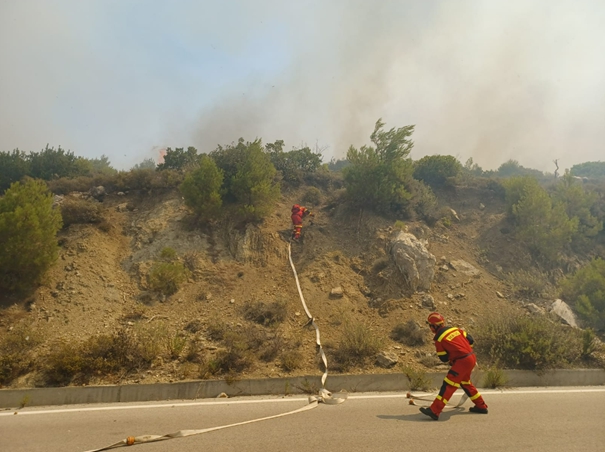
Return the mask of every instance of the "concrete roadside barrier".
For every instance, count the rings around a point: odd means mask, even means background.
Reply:
[[[89,386],[48,388],[0,389],[0,408],[8,409],[24,406],[42,406],[99,403],[136,402],[168,400],[190,400],[216,397],[223,393],[230,397],[241,396],[304,394],[316,394],[321,386],[321,376],[298,377],[269,379],[223,380],[203,380],[169,383],[101,386]],[[605,385],[605,369],[565,369],[537,373],[532,371],[508,370],[503,371],[507,382],[505,387],[594,386]],[[330,375],[326,384],[327,389],[334,392],[343,390],[350,393],[359,392],[390,392],[411,390],[409,380],[403,373],[360,375]],[[426,377],[434,388],[439,388],[446,372],[441,373],[427,373]],[[485,372],[477,369],[473,374],[473,380],[478,387],[483,387]]]

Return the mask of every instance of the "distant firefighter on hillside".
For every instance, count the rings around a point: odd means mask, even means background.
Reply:
[[[292,240],[297,241],[300,239],[302,227],[303,218],[307,216],[314,216],[314,214],[308,209],[303,206],[296,204],[292,206],[292,213],[291,217],[293,225]]]

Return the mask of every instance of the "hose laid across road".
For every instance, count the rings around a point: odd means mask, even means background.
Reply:
[[[110,445],[100,448],[89,450],[85,452],[99,452],[125,446],[146,443],[162,441],[170,439],[196,435],[237,426],[273,419],[298,413],[312,409],[318,406],[319,403],[332,404],[338,404],[344,402],[347,397],[346,393],[333,394],[325,388],[325,384],[328,374],[327,359],[320,342],[320,336],[319,329],[309,311],[304,299],[295,267],[291,257],[291,247],[289,242],[288,247],[288,253],[289,261],[293,271],[298,291],[303,307],[311,325],[315,328],[316,336],[316,342],[324,367],[324,372],[321,379],[322,387],[317,396],[308,396],[309,404],[292,411],[271,416],[226,425],[203,429],[189,430],[181,430],[176,432],[163,435],[150,435],[132,436]]]

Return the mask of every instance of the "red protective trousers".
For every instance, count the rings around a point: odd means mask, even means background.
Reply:
[[[301,210],[297,211],[291,215],[291,219],[293,224],[293,230],[292,237],[297,240],[299,239],[301,235],[302,225],[302,218],[304,214],[304,210]]]
[[[474,354],[468,356],[455,361],[445,377],[439,393],[433,402],[430,408],[436,415],[440,414],[457,389],[461,388],[468,396],[478,408],[488,408],[481,395],[472,383],[470,379],[472,371],[476,364],[476,358]]]

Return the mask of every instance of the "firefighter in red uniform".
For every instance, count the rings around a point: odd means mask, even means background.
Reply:
[[[308,209],[295,203],[292,208],[292,213],[291,217],[293,225],[292,239],[296,241],[300,239],[302,227],[302,221],[304,217],[309,216],[314,216],[314,214]]]
[[[442,362],[449,362],[451,367],[444,380],[439,393],[430,407],[421,407],[420,411],[434,420],[438,420],[440,413],[457,389],[461,388],[475,405],[468,410],[474,413],[488,414],[488,407],[480,394],[470,380],[471,373],[476,364],[476,359],[472,347],[474,339],[461,328],[446,326],[444,317],[438,313],[430,313],[427,323],[434,334],[434,340],[437,354]]]

